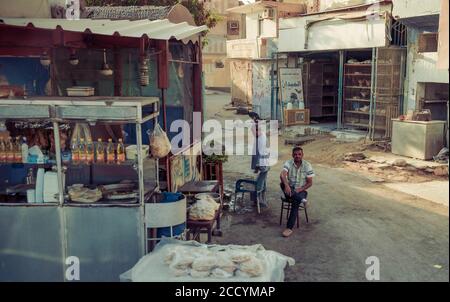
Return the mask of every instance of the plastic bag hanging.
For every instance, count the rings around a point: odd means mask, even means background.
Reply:
[[[161,128],[159,124],[156,124],[154,129],[150,136],[150,148],[152,157],[157,158],[163,158],[167,156],[170,152],[171,150],[171,143],[163,129]],[[148,134],[150,134],[150,131],[148,131]]]

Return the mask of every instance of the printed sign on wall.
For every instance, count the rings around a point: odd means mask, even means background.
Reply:
[[[302,68],[281,68],[279,78],[280,76],[280,86],[282,107],[285,109],[305,109],[304,98],[302,78]]]

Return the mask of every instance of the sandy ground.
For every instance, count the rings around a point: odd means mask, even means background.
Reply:
[[[270,171],[268,181],[268,195],[269,207],[258,215],[248,200],[244,205],[239,204],[235,213],[232,208],[222,218],[223,237],[214,237],[214,242],[221,244],[240,244],[244,245],[260,243],[267,249],[274,250],[292,257],[296,260],[296,265],[285,270],[287,281],[366,281],[366,259],[372,255],[380,259],[380,273],[381,281],[449,281],[449,216],[447,207],[388,188],[381,184],[374,183],[362,176],[361,171],[355,171],[341,165],[339,161],[333,162],[337,154],[348,150],[349,146],[343,146],[317,141],[305,146],[305,159],[312,162],[317,176],[310,191],[309,223],[307,225],[302,212],[300,229],[295,229],[292,237],[288,239],[280,237],[286,220],[279,226],[280,206],[279,172],[284,161],[290,158],[290,147],[280,140],[279,149],[279,161]],[[240,178],[253,178],[254,174],[250,171],[250,156],[232,156],[224,166],[224,173],[227,191],[233,191],[234,182]],[[226,93],[217,95],[207,95],[205,103],[209,118],[224,119],[228,118],[245,120],[248,116],[236,116],[233,111],[223,111],[222,106],[229,102],[230,98]],[[329,155],[320,154],[317,149],[322,149]]]

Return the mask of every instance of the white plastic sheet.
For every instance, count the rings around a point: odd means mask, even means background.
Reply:
[[[246,246],[228,245],[224,246],[218,245],[207,245],[201,244],[195,241],[182,241],[174,239],[164,238],[158,245],[152,253],[145,256],[131,269],[119,276],[122,282],[284,282],[284,269],[288,264],[291,266],[295,264],[295,260],[291,258],[274,251],[265,250],[263,246],[259,244],[250,246]],[[176,246],[190,247],[195,248],[204,248],[211,251],[234,250],[246,251],[254,254],[264,262],[264,269],[263,274],[257,277],[249,277],[238,274],[230,278],[216,278],[211,276],[204,278],[194,278],[191,276],[185,276],[175,277],[171,272],[168,265],[164,262],[166,254]]]

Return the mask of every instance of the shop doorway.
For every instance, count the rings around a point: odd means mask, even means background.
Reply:
[[[398,47],[389,47],[385,48],[353,50],[328,52],[317,52],[289,54],[289,57],[294,59],[296,63],[294,67],[302,69],[305,106],[310,112],[311,127],[325,130],[334,130],[344,132],[351,132],[370,139],[387,139],[391,138],[392,118],[397,118],[402,112],[405,55],[405,49]]]

